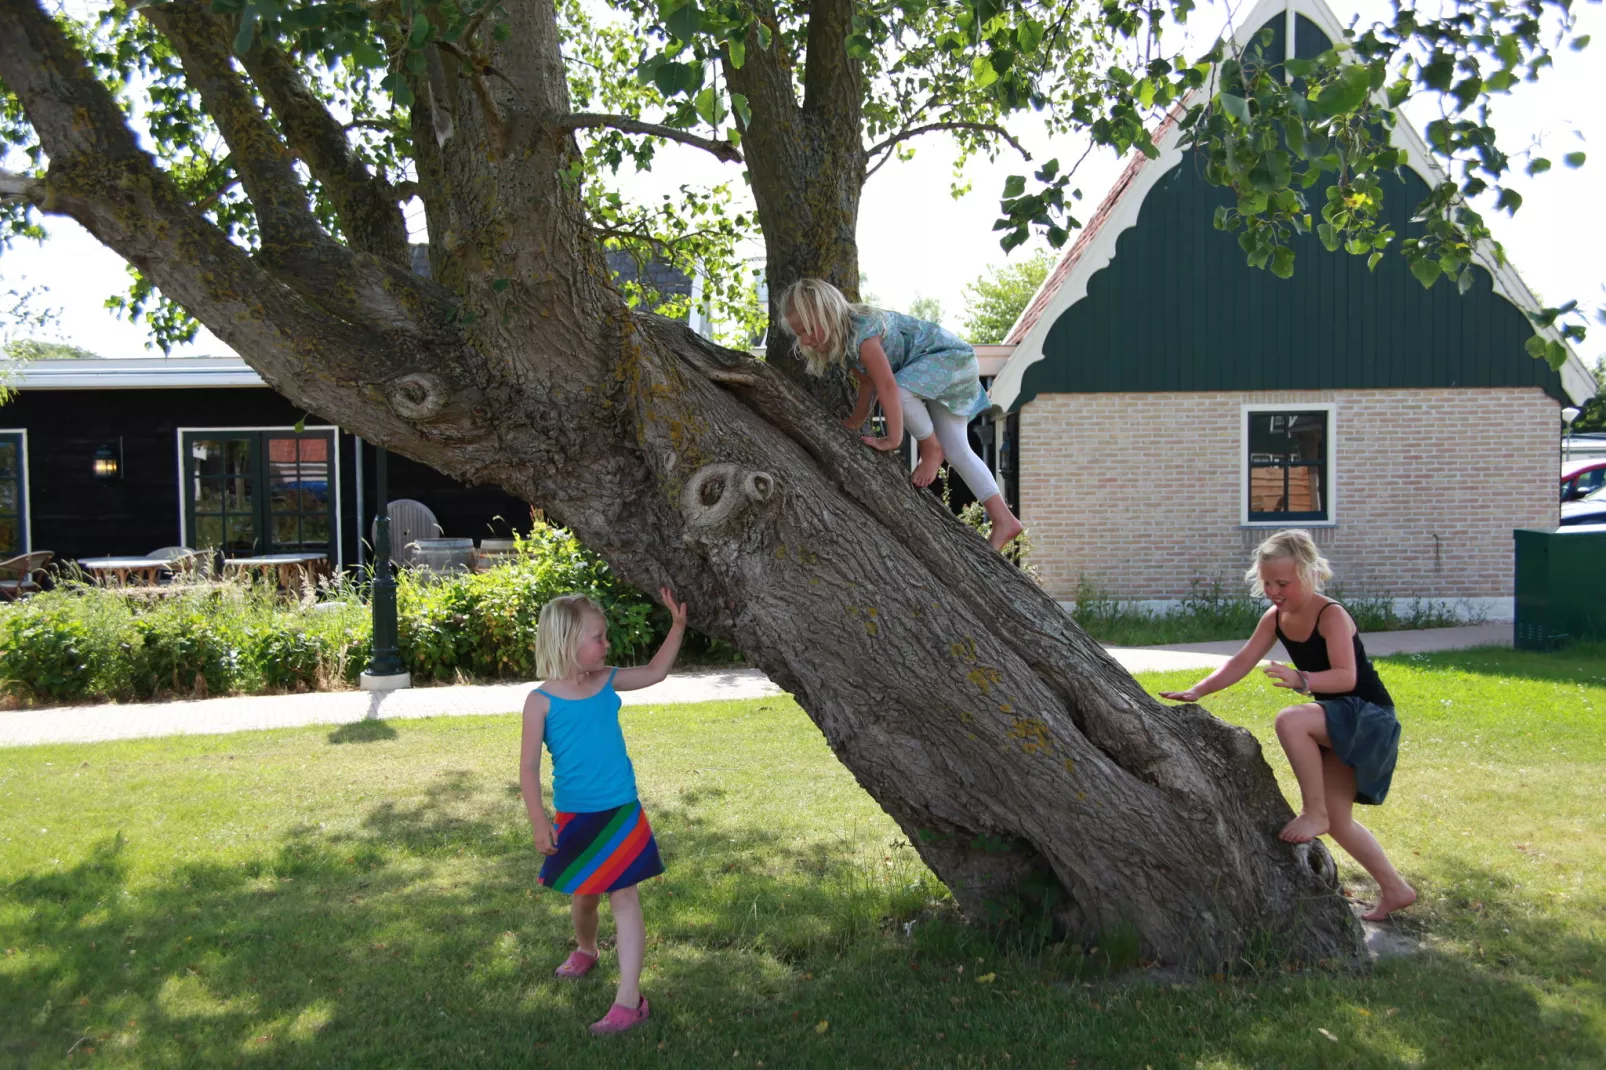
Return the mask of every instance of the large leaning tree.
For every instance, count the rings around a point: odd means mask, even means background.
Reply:
[[[708,343],[678,322],[636,310],[609,278],[604,244],[635,241],[670,256],[683,240],[709,263],[728,255],[743,225],[712,191],[691,191],[667,209],[630,204],[605,185],[611,169],[675,139],[746,168],[774,289],[813,273],[856,293],[858,199],[868,174],[925,130],[952,131],[968,151],[1014,151],[1006,123],[1023,108],[1043,111],[1057,130],[1116,148],[1154,151],[1147,130],[1168,110],[1190,129],[1212,180],[1239,192],[1228,216],[1252,262],[1289,272],[1288,234],[1311,225],[1303,189],[1336,187],[1320,211],[1323,240],[1362,255],[1398,247],[1424,278],[1464,273],[1484,229],[1468,198],[1503,184],[1514,165],[1495,149],[1489,102],[1545,63],[1572,26],[1565,3],[1462,0],[1437,20],[1407,12],[1295,71],[1219,48],[1199,62],[1160,54],[1160,23],[1186,15],[1184,0],[1049,4],[1028,0],[683,0],[554,6],[554,0],[182,0],[60,12],[46,0],[0,0],[0,122],[11,162],[0,183],[11,232],[32,233],[41,213],[71,216],[137,271],[132,304],[172,337],[197,320],[230,345],[277,390],[310,412],[467,482],[498,484],[548,511],[643,590],[668,583],[690,600],[695,626],[732,641],[801,702],[839,756],[973,915],[1029,897],[1074,936],[1136,931],[1148,957],[1215,970],[1257,945],[1303,960],[1357,958],[1361,941],[1324,848],[1275,838],[1290,813],[1254,738],[1197,708],[1157,704],[1047,597],[882,456],[865,449],[797,379],[795,362],[775,345],[767,362]],[[1443,90],[1450,105],[1431,137],[1455,176],[1434,188],[1428,235],[1400,241],[1376,226],[1377,176],[1398,165],[1385,131],[1406,96]],[[1006,245],[1038,229],[1059,245],[1072,227],[1067,173],[1051,160],[1003,191]],[[412,271],[405,205],[422,202],[431,272]]]

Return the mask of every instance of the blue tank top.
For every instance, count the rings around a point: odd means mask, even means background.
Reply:
[[[612,685],[615,668],[597,694],[577,701],[535,689],[549,700],[543,737],[553,765],[554,810],[567,813],[587,813],[611,809],[637,800],[637,788],[632,764],[628,756],[619,721],[621,702]]]

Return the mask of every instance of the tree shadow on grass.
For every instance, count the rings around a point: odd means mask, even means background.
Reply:
[[[540,863],[520,819],[511,822],[496,781],[451,769],[429,782],[421,800],[372,806],[355,831],[328,832],[315,825],[292,826],[256,859],[184,862],[153,878],[118,836],[105,839],[77,861],[20,875],[4,888],[14,908],[0,915],[0,939],[18,955],[0,975],[0,1029],[8,1054],[28,1066],[70,1065],[93,1054],[98,1062],[155,1065],[493,1066],[523,1064],[537,1042],[569,1046],[608,1005],[610,987],[564,985],[550,976],[571,945],[567,898],[534,887]],[[878,904],[860,888],[856,914],[842,914],[842,889],[852,892],[854,861],[828,845],[794,846],[765,828],[712,821],[696,804],[656,806],[671,874],[645,887],[655,964],[650,983],[698,1005],[725,992],[771,987],[790,969],[765,951],[766,941],[841,948]]]
[[[885,923],[933,888],[909,851],[789,834],[770,814],[738,815],[713,791],[646,800],[669,870],[645,887],[654,1021],[637,1035],[591,1043],[583,1032],[612,999],[612,956],[583,983],[558,983],[550,973],[571,946],[567,898],[534,888],[539,861],[499,779],[448,769],[415,802],[374,805],[353,832],[293,826],[258,859],[188,862],[152,876],[120,837],[108,837],[75,862],[22,874],[4,888],[0,941],[14,950],[0,970],[0,1031],[6,1059],[32,1068],[70,1065],[448,1067],[545,1065],[691,1067],[765,1060],[767,1066],[974,1065],[1012,1050],[1015,1065],[1178,1065],[1213,1056],[1248,1065],[1395,1065],[1409,1049],[1427,1066],[1492,1065],[1533,1038],[1577,1066],[1606,1063],[1601,1042],[1537,999],[1536,985],[1517,979],[1556,966],[1571,979],[1602,966],[1601,946],[1529,911],[1517,891],[1484,897],[1485,924],[1510,930],[1509,963],[1438,952],[1380,967],[1372,977],[1278,976],[1245,985],[1161,987],[1053,985],[1052,967],[965,947],[957,960],[923,951]],[[1471,872],[1457,885],[1501,887],[1497,875]],[[1253,992],[1230,1008],[1218,991]]]

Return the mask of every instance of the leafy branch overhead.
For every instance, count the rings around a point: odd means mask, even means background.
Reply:
[[[739,250],[758,238],[758,220],[730,190],[698,190],[682,208],[632,203],[618,192],[618,168],[650,169],[662,145],[678,141],[733,165],[771,211],[766,236],[775,247],[778,205],[765,189],[767,171],[808,168],[819,182],[861,183],[889,160],[914,155],[923,135],[943,130],[969,155],[1024,152],[1010,125],[1033,114],[1063,141],[1155,156],[1161,124],[1173,123],[1207,179],[1233,195],[1215,214],[1215,226],[1236,234],[1248,263],[1287,278],[1295,269],[1295,238],[1305,233],[1374,265],[1392,251],[1426,287],[1444,279],[1467,291],[1480,256],[1498,264],[1504,257],[1476,203],[1515,214],[1528,179],[1585,162],[1585,152],[1509,154],[1499,141],[1492,114],[1500,97],[1541,76],[1558,51],[1585,49],[1569,0],[1460,0],[1435,18],[1397,2],[1390,17],[1354,29],[1321,55],[1285,58],[1269,30],[1240,48],[1229,37],[1193,60],[1165,49],[1194,7],[1192,1],[900,0],[555,0],[571,112],[534,129],[506,106],[507,78],[494,59],[522,14],[494,0],[209,0],[247,76],[238,89],[267,106],[306,182],[314,218],[343,242],[361,246],[384,216],[392,258],[404,226],[394,207],[430,190],[415,114],[437,144],[452,138],[462,108],[482,110],[496,134],[487,151],[514,154],[531,136],[577,137],[581,154],[573,169],[602,240],[694,267],[709,282],[708,301],[745,333],[756,314],[751,269]],[[246,249],[261,249],[263,217],[213,112],[162,22],[169,4],[111,8],[90,21],[62,20],[127,114],[142,123],[163,167],[208,218]],[[996,229],[1006,252],[1039,235],[1058,248],[1078,229],[1076,167],[1052,158],[1005,182]],[[1407,235],[1386,222],[1384,179],[1407,165],[1399,109],[1416,96],[1440,101],[1442,114],[1423,130],[1438,167]],[[136,270],[131,292],[110,303],[148,321],[163,346],[193,335],[195,323]],[[1576,304],[1536,312],[1532,352],[1557,366],[1586,329]],[[41,175],[40,147],[13,94],[0,95],[0,138]],[[23,198],[0,197],[0,235],[37,235],[37,221]]]
[[[1505,255],[1473,201],[1486,196],[1511,215],[1523,205],[1519,182],[1552,169],[1552,160],[1533,155],[1522,168],[1500,146],[1491,116],[1495,101],[1521,83],[1538,79],[1558,49],[1583,50],[1590,38],[1574,33],[1574,14],[1566,0],[1527,0],[1518,4],[1464,0],[1437,20],[1398,4],[1393,19],[1357,29],[1318,56],[1285,58],[1272,30],[1261,31],[1241,50],[1225,39],[1197,61],[1151,57],[1159,42],[1160,19],[1135,20],[1124,7],[1104,6],[1107,26],[1127,43],[1125,62],[1110,65],[1096,93],[1080,101],[1079,124],[1093,144],[1157,155],[1143,126],[1166,117],[1181,128],[1181,146],[1199,154],[1207,180],[1234,193],[1235,201],[1216,210],[1215,226],[1235,233],[1250,264],[1289,278],[1296,267],[1293,236],[1313,231],[1327,250],[1365,257],[1372,268],[1392,246],[1424,287],[1445,278],[1467,292],[1478,257],[1502,264]],[[1443,115],[1426,126],[1427,145],[1442,174],[1429,176],[1429,194],[1413,211],[1421,232],[1402,236],[1384,221],[1384,178],[1407,165],[1403,139],[1395,136],[1402,105],[1417,95],[1441,100]],[[1033,176],[1039,187],[1029,194],[1024,177],[1011,177],[1003,193],[1003,245],[1011,249],[1036,229],[1058,247],[1080,223],[1068,213],[1063,194],[1069,177],[1051,162]],[[1565,341],[1583,340],[1585,325],[1575,302],[1530,314],[1536,325],[1555,336],[1535,334],[1527,350],[1558,368],[1566,361]],[[1573,150],[1560,158],[1566,167],[1583,166],[1586,153]],[[1176,4],[1169,14],[1180,23],[1190,5]]]

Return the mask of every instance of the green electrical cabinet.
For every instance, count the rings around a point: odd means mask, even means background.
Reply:
[[[1547,650],[1569,641],[1606,638],[1606,530],[1596,527],[1586,529],[1563,527],[1553,529],[1515,529],[1515,599],[1514,644],[1517,649]]]

